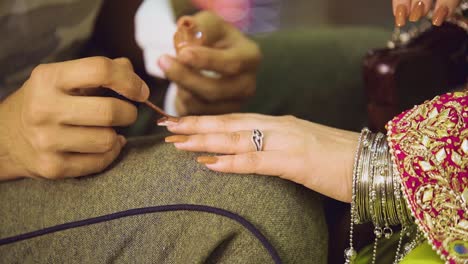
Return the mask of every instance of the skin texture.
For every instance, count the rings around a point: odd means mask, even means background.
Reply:
[[[116,133],[113,127],[131,125],[137,118],[137,108],[130,102],[111,97],[98,96],[104,88],[110,89],[131,100],[142,102],[149,97],[149,88],[134,72],[130,60],[123,58],[113,60],[103,57],[92,57],[83,59],[42,65],[37,66],[23,86],[0,104],[0,118],[3,128],[0,132],[0,174],[3,180],[21,177],[39,177],[51,179],[82,176],[99,172],[106,168],[119,154],[126,141],[124,137]]]
[[[195,114],[217,114],[238,111],[244,102],[255,94],[256,78],[257,69],[261,59],[261,54],[257,45],[235,28],[210,12],[202,11],[193,16],[181,17],[178,22],[179,29],[175,36],[175,46],[178,51],[176,59],[165,54],[158,62],[167,78],[176,83],[179,89],[176,101],[176,107],[180,115]],[[213,71],[221,75],[214,78],[203,74],[203,70]],[[201,37],[197,38],[197,32],[201,32]]]
[[[436,1],[430,0],[392,0],[393,9],[393,13],[395,17],[395,24],[400,27],[405,25],[408,19],[412,22],[418,21],[422,17],[426,16],[429,11],[433,10],[434,12],[432,20],[433,25],[440,26],[445,20],[451,16],[456,8],[460,4],[460,0],[440,0]]]
[[[355,152],[357,147],[358,133],[328,127],[313,123],[290,116],[277,117],[254,114],[231,114],[218,116],[198,116],[184,117],[177,121],[160,123],[176,135],[166,138],[166,142],[174,144],[176,148],[187,151],[215,153],[220,155],[204,155],[198,158],[198,162],[203,163],[210,169],[215,171],[247,174],[251,173],[276,176],[295,182],[313,190],[335,199],[349,203],[351,199],[352,172]],[[260,129],[264,134],[263,151],[257,152],[251,140],[253,129]]]

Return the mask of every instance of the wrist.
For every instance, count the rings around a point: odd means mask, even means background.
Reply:
[[[314,162],[304,167],[308,170],[305,172],[306,178],[302,184],[311,189],[318,191],[324,195],[339,201],[350,203],[352,194],[352,179],[354,163],[354,156],[358,143],[359,133],[333,128],[315,124],[312,124],[313,131],[309,133],[312,137],[308,153],[311,154],[306,159]]]
[[[358,147],[359,133],[353,132],[347,132],[347,134],[343,136],[346,140],[345,148],[343,152],[343,156],[342,158],[344,162],[343,170],[342,174],[344,178],[343,181],[346,187],[346,190],[343,190],[343,197],[341,200],[347,203],[351,203],[352,199],[353,172],[354,166],[354,159],[356,151]]]
[[[12,157],[11,151],[14,146],[14,139],[12,139],[10,135],[11,125],[9,115],[14,109],[8,105],[8,100],[3,100],[0,104],[0,119],[2,123],[0,126],[0,181],[14,179],[19,178],[26,175],[18,164]]]

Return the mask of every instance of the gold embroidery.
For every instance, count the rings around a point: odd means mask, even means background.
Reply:
[[[405,191],[406,197],[412,208],[414,216],[418,219],[417,223],[440,255],[455,263],[461,263],[468,260],[467,254],[457,254],[456,250],[465,246],[468,239],[468,190],[466,173],[463,177],[462,172],[466,172],[468,161],[468,130],[465,121],[468,106],[466,98],[468,91],[438,97],[405,113],[398,121],[388,123],[390,145],[392,149],[397,145],[398,153],[397,163]],[[447,101],[447,96],[451,97]]]

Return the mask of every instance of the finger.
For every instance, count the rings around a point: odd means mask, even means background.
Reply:
[[[101,127],[118,126],[127,126],[134,123],[137,118],[137,108],[129,102],[111,97],[90,97],[68,96],[66,100],[63,100],[63,110],[60,114],[60,123],[65,125],[86,126],[97,126]]]
[[[216,171],[228,173],[249,174],[256,174],[276,176],[285,176],[284,165],[288,161],[288,157],[283,152],[277,151],[268,151],[266,152],[252,152],[235,155],[231,155],[212,157],[207,158],[205,157],[199,157],[197,161],[206,165],[210,169]]]
[[[276,117],[257,114],[226,114],[228,115],[212,116],[196,116],[182,117],[175,123],[168,126],[169,131],[176,134],[193,134],[212,133],[233,132],[245,130],[259,129],[262,130],[272,130],[276,128],[280,122]]]
[[[110,165],[118,156],[126,142],[125,138],[123,136],[119,136],[118,139],[110,151],[100,154],[93,154],[69,153],[65,158],[65,163],[67,164],[68,168],[65,173],[66,177],[76,177],[88,175],[97,173],[102,171]]]
[[[411,11],[409,17],[409,21],[414,22],[418,21],[421,17],[425,16],[428,13],[432,6],[432,0],[413,0],[411,4]]]
[[[189,136],[181,135],[177,135],[166,137],[165,141],[168,143],[174,143],[175,147],[182,150],[198,152],[205,152],[223,154],[236,154],[257,151],[256,146],[252,140],[252,131],[236,131],[238,132],[221,133],[199,134]],[[264,135],[268,135],[268,140],[263,136],[263,150],[270,150],[274,149],[275,135],[274,133],[265,132]]]
[[[231,113],[240,111],[244,101],[237,100],[225,101],[211,103],[201,100],[188,91],[182,88],[178,88],[177,95],[175,104],[178,112],[181,116],[187,115],[191,115],[210,114],[210,115],[219,114]]]
[[[433,25],[440,26],[445,20],[451,16],[460,2],[460,0],[438,0],[436,3],[435,9],[432,20]]]
[[[130,71],[134,71],[134,68],[131,62],[128,58],[122,57],[114,59],[113,60],[114,62],[120,65],[124,68],[125,68]]]
[[[201,45],[210,46],[214,45],[215,43],[223,38],[229,25],[223,20],[215,14],[209,11],[201,11],[192,16],[184,16],[180,18],[177,23],[178,29],[176,35],[179,33],[186,34],[186,32],[194,34],[194,33],[201,32],[201,36],[202,40],[200,43]]]
[[[42,149],[47,150],[62,152],[93,153],[104,153],[110,151],[118,140],[118,136],[115,131],[111,128],[87,127],[64,126],[59,130],[53,130],[56,132],[49,132],[38,141]]]
[[[405,26],[409,13],[411,1],[409,0],[394,0],[392,1],[393,7],[393,13],[395,17],[395,25],[399,27]]]
[[[102,86],[113,90],[123,96],[135,101],[145,101],[149,95],[149,88],[141,78],[127,66],[123,66],[122,59],[116,61],[103,57],[93,57],[52,64],[53,68],[49,71],[55,72],[56,85],[69,93],[78,88],[94,88]]]
[[[242,72],[245,72],[256,68],[260,59],[260,52],[257,46],[247,41],[244,41],[236,46],[223,49],[217,49],[199,46],[192,46],[184,48],[181,50],[177,58],[182,62],[194,68],[201,70],[211,70],[222,74],[223,75],[236,75]]]
[[[208,102],[223,100],[243,99],[247,97],[251,97],[254,94],[256,85],[255,78],[252,74],[244,74],[233,77],[226,77],[217,79],[206,77],[199,72],[188,67],[174,59],[166,55],[159,60],[160,67],[164,70],[166,77],[200,98]]]

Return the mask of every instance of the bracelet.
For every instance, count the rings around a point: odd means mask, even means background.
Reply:
[[[344,253],[345,257],[345,263],[349,264],[353,263],[357,255],[357,253],[353,246],[353,237],[354,225],[361,221],[356,210],[356,206],[357,200],[356,191],[358,176],[362,174],[362,167],[360,161],[360,156],[362,155],[363,145],[367,145],[367,138],[370,132],[366,127],[361,132],[360,136],[358,140],[358,145],[355,156],[352,179],[352,193],[351,210],[350,237],[349,239],[350,247],[346,249]]]
[[[370,171],[371,151],[371,147],[375,138],[375,134],[369,132],[363,140],[362,146],[361,155],[358,162],[360,168],[359,169],[360,173],[357,177],[357,187],[356,191],[357,203],[356,205],[358,214],[359,223],[363,223],[367,222],[371,220],[371,215],[369,209],[369,201],[370,203],[369,194],[369,189]]]
[[[359,224],[373,221],[375,238],[371,263],[376,262],[378,240],[383,236],[388,239],[393,235],[393,229],[390,227],[401,224],[402,228],[395,258],[395,264],[402,258],[400,253],[404,234],[413,221],[410,213],[403,198],[401,187],[401,183],[398,171],[392,161],[391,155],[385,135],[381,133],[374,134],[366,128],[361,131],[355,156],[353,172],[352,187],[351,217],[350,234],[350,247],[345,250],[346,263],[353,263],[357,254],[353,246],[353,238],[354,224]]]

